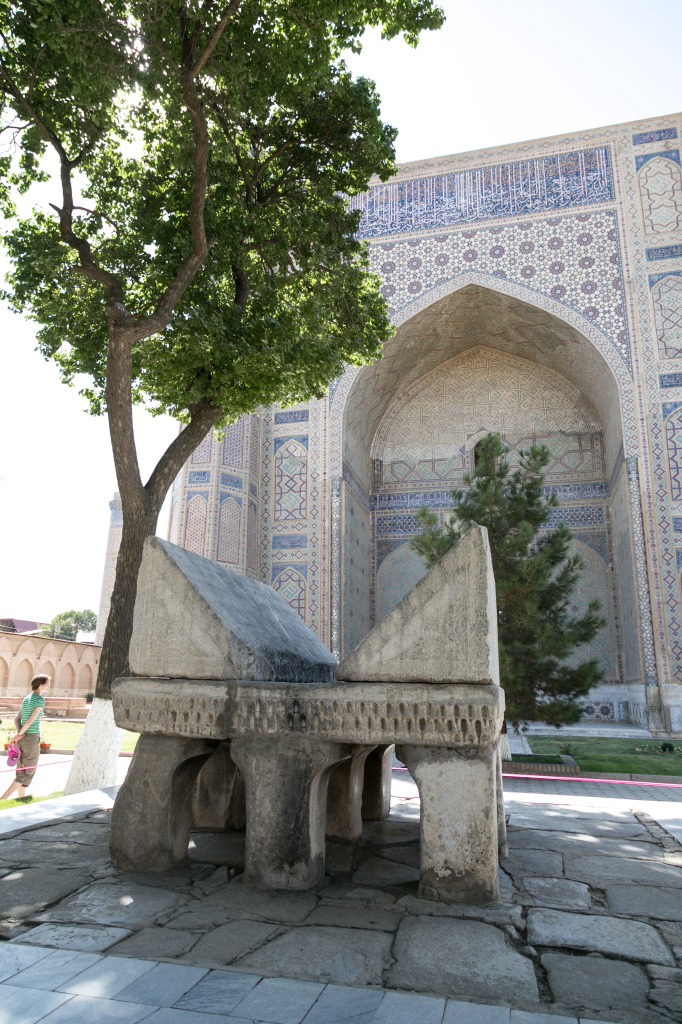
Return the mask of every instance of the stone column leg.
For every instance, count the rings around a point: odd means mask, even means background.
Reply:
[[[243,830],[245,826],[245,800],[243,780],[230,754],[230,740],[220,743],[213,754],[205,763],[199,772],[192,799],[192,816],[194,827],[202,829],[231,830]]]
[[[363,787],[366,761],[373,748],[367,747],[356,750],[352,757],[338,764],[331,772],[328,785],[326,831],[328,836],[352,841],[358,839],[362,833]]]
[[[246,855],[245,880],[247,884],[264,888],[305,890],[314,887],[324,876],[325,828],[328,778],[335,764],[351,756],[354,747],[289,734],[284,736],[262,737],[240,737],[232,741],[231,753],[244,778],[246,797]]]
[[[381,746],[376,748],[370,753],[365,762],[363,795],[362,804],[362,819],[367,820],[382,820],[390,814],[391,803],[392,759],[395,748],[394,744],[387,746]]]
[[[406,763],[418,787],[421,801],[420,846],[420,878],[419,893],[420,897],[452,902],[488,903],[499,898],[498,862],[497,775],[497,745],[488,748],[468,747],[434,748],[410,746],[402,746],[398,754]]]
[[[192,792],[200,769],[216,748],[215,741],[192,738],[148,735],[142,734],[139,739],[127,776],[117,795],[112,813],[110,845],[112,860],[116,866],[129,870],[164,871],[186,858],[190,837]]]
[[[497,813],[498,835],[498,857],[503,858],[508,856],[508,849],[504,800],[503,790],[502,769],[502,746],[498,742],[497,749],[497,778],[496,782],[497,794]]]

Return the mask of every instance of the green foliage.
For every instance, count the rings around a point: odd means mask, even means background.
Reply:
[[[40,633],[40,635],[66,640],[75,640],[78,632],[92,633],[96,630],[97,616],[92,610],[87,609],[80,612],[73,610],[66,611],[57,615]]]
[[[501,683],[505,690],[508,716],[514,723],[525,720],[542,720],[554,725],[576,722],[582,714],[579,701],[603,676],[596,658],[576,663],[581,646],[590,642],[604,624],[598,601],[591,601],[584,615],[573,615],[570,602],[584,565],[578,555],[570,555],[571,533],[563,524],[551,531],[543,530],[557,501],[555,495],[544,496],[544,475],[551,454],[545,446],[534,446],[520,454],[518,465],[513,469],[498,434],[489,434],[477,444],[475,473],[464,476],[466,489],[453,492],[456,509],[441,529],[435,515],[424,508],[418,515],[423,531],[411,542],[414,549],[424,557],[428,565],[434,564],[474,523],[487,527],[496,584]]]

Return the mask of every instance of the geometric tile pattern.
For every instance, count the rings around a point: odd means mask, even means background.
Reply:
[[[667,359],[675,359],[682,358],[682,273],[673,275],[667,275],[657,282],[652,289],[652,297],[656,327],[656,333],[660,358]]]
[[[639,176],[639,182],[645,230],[649,234],[674,232],[682,228],[682,169],[679,165],[679,151],[667,154],[656,154],[649,159]]]

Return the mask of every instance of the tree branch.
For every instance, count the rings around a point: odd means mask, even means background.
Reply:
[[[221,410],[214,408],[205,401],[190,408],[191,419],[189,423],[171,443],[159,460],[145,486],[150,501],[160,507],[175,477],[201,441],[220,419]]]
[[[226,9],[224,14],[204,50],[196,62],[191,73],[193,79],[197,79],[208,61],[214,52],[228,25],[233,16],[241,5],[242,0],[233,0]]]

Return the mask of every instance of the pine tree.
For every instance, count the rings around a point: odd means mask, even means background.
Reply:
[[[549,449],[542,444],[520,453],[518,466],[513,469],[499,435],[490,433],[477,444],[475,472],[464,476],[465,490],[454,491],[455,510],[442,528],[435,514],[424,508],[417,514],[423,531],[412,540],[412,547],[432,566],[474,523],[487,527],[496,585],[501,682],[506,694],[507,716],[516,725],[523,720],[541,720],[557,726],[578,721],[582,712],[579,701],[601,680],[603,673],[595,658],[576,663],[574,657],[580,646],[590,642],[605,624],[598,600],[592,600],[583,615],[573,615],[570,603],[584,565],[579,555],[570,553],[572,534],[563,523],[551,531],[544,530],[557,501],[555,494],[546,497],[543,491],[545,472],[550,459]]]

